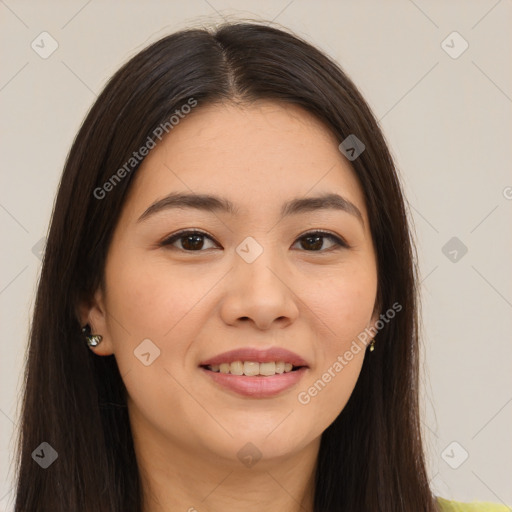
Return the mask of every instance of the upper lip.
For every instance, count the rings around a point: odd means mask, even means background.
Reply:
[[[223,363],[230,363],[236,361],[274,362],[282,361],[286,363],[290,363],[294,366],[308,366],[307,362],[297,354],[286,349],[278,347],[265,348],[267,349],[246,347],[247,348],[236,349],[219,354],[209,359],[202,361],[198,366],[206,366],[217,365]]]

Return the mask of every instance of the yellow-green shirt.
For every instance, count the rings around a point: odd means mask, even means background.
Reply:
[[[448,500],[437,496],[437,500],[440,506],[442,512],[512,512],[512,507],[507,506],[505,505],[487,502],[475,501],[470,503],[466,503]]]

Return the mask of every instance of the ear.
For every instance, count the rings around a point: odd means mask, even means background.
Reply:
[[[377,299],[375,303],[373,313],[372,311],[372,316],[369,323],[369,326],[375,326],[376,322],[380,319],[381,309],[380,301]],[[370,343],[376,337],[372,337],[372,339],[367,343]]]
[[[89,324],[91,328],[91,333],[101,335],[103,339],[96,347],[89,347],[96,355],[103,356],[112,355],[114,351],[111,335],[109,329],[108,314],[105,306],[104,293],[100,285],[94,294],[93,298],[89,300],[81,302],[79,306],[79,315],[81,326]]]
[[[370,326],[375,326],[376,322],[379,320],[380,316],[380,312],[378,311],[377,311],[373,313],[370,322]]]

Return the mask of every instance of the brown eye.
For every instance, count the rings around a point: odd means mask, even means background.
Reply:
[[[340,247],[344,247],[347,248],[348,246],[345,241],[338,237],[330,233],[325,232],[321,231],[314,231],[316,232],[311,232],[304,235],[297,240],[300,242],[302,248],[309,252],[325,252],[335,250]],[[325,238],[326,239],[333,241],[333,245],[327,249],[323,248]]]
[[[201,252],[205,244],[205,239],[213,240],[209,235],[200,231],[194,231],[191,230],[187,231],[182,231],[173,235],[162,242],[160,246],[173,246],[173,245],[178,249],[189,252]],[[174,245],[176,242],[180,242],[181,247]]]

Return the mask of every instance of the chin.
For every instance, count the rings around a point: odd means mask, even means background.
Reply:
[[[261,462],[277,462],[291,457],[309,444],[312,440],[305,439],[300,436],[298,432],[294,433],[274,426],[275,430],[257,428],[233,431],[230,431],[233,437],[227,438],[220,445],[216,444],[214,451],[219,452],[219,456],[226,457],[232,461],[234,456],[237,463],[258,459]]]

